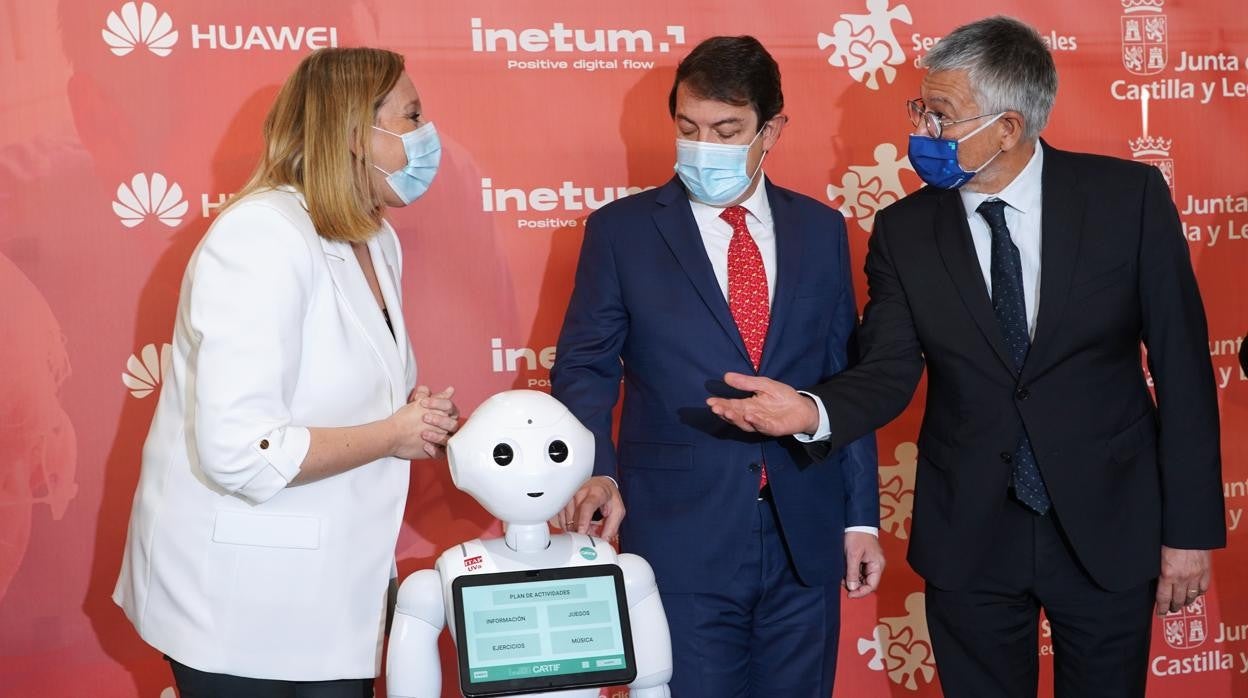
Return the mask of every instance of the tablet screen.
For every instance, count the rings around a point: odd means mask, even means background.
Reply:
[[[617,565],[588,566],[460,576],[453,583],[461,686],[466,696],[482,696],[631,683],[636,673],[622,573]]]

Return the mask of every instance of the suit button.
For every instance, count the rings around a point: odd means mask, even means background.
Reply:
[[[1001,452],[999,455],[1002,462],[1007,464],[1012,463],[1013,459],[1012,455],[1007,452]]]
[[[1031,394],[1027,388],[1023,387],[1024,388],[1019,388],[1016,392],[1016,396],[1018,400],[1023,401],[1027,400]]]
[[[266,439],[262,439],[259,443],[259,447],[263,450],[268,448],[269,446],[269,441]]]
[[[761,469],[758,463],[750,463],[747,468],[750,472],[754,473],[758,473]]]

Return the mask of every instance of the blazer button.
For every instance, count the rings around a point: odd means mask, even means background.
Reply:
[[[1018,389],[1016,393],[1017,400],[1023,401],[1027,400],[1031,394],[1027,388],[1023,387]]]
[[[1012,455],[1007,452],[1000,452],[999,456],[1002,462],[1007,464],[1012,463],[1013,459]]]
[[[747,468],[750,472],[754,473],[758,473],[761,469],[758,463],[750,463]]]
[[[269,446],[269,442],[267,439],[263,439],[259,442],[259,446],[263,451],[263,449],[267,449]]]

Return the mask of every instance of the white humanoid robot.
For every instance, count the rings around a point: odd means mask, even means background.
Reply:
[[[388,647],[386,681],[389,698],[437,698],[443,689],[437,640],[445,624],[456,638],[452,586],[457,578],[467,575],[614,564],[622,569],[637,672],[629,688],[633,698],[668,698],[672,663],[668,626],[651,566],[638,555],[618,554],[603,540],[572,532],[551,536],[547,521],[558,513],[592,472],[594,437],[562,404],[544,392],[516,389],[494,395],[483,403],[448,444],[448,458],[455,486],[471,495],[504,524],[505,537],[464,542],[442,553],[433,570],[419,570],[406,579],[400,589]],[[578,688],[531,694],[564,698],[597,698],[600,688]]]

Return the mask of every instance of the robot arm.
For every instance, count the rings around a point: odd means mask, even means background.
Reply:
[[[652,569],[643,558],[630,554],[620,554],[616,561],[623,571],[637,667],[637,677],[629,687],[632,698],[670,698],[669,683],[673,666],[669,631],[665,614]]]
[[[386,685],[389,698],[439,698],[442,686],[438,642],[438,638],[445,624],[445,612],[441,579],[438,571],[426,569],[415,572],[406,579],[400,588],[387,653]]]

